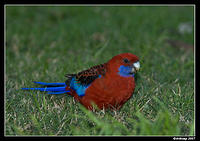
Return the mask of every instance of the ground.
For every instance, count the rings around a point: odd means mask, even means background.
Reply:
[[[134,135],[194,135],[194,48],[194,31],[193,27],[194,23],[194,8],[191,6],[78,6],[6,6],[6,18],[5,77],[5,134],[8,135]],[[55,82],[64,82],[66,78],[63,76],[68,73],[75,73],[88,68],[92,66],[106,62],[116,54],[128,52],[137,55],[140,59],[141,68],[136,77],[136,87],[132,97],[119,111],[104,111],[90,112],[86,110],[70,96],[66,95],[48,95],[43,92],[29,92],[21,90],[22,87],[30,87],[35,86],[32,81]]]

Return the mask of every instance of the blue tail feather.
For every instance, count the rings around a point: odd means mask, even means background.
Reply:
[[[63,85],[67,85],[64,83],[52,83],[40,82],[35,82],[34,80],[34,83],[42,85],[50,86]]]
[[[51,88],[21,88],[24,90],[34,90],[47,91],[64,91],[65,89],[65,87],[53,87],[55,88],[49,87]]]
[[[70,90],[66,91],[56,92],[48,92],[48,94],[63,94],[71,91],[68,91]]]
[[[38,88],[20,88],[23,90],[36,90],[48,92],[47,94],[63,94],[71,91],[68,90],[68,91],[65,89],[67,85],[64,83],[53,83],[39,82],[34,82],[34,83],[47,86],[55,86],[53,87]]]

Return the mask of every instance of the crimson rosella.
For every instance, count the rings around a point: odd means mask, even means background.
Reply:
[[[44,85],[46,88],[21,88],[27,90],[36,90],[45,91],[49,94],[64,94],[64,93],[72,95],[74,98],[88,109],[93,111],[93,103],[100,109],[116,109],[116,110],[120,109],[125,102],[131,97],[134,91],[135,87],[135,81],[134,77],[136,72],[139,70],[140,66],[139,59],[136,55],[129,53],[123,53],[115,56],[106,63],[94,66],[86,70],[80,72],[76,74],[66,74],[67,79],[65,83],[55,83],[35,82],[33,83]]]

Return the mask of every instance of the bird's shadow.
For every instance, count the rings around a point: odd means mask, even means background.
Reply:
[[[135,79],[136,84],[137,83],[141,76],[137,73],[137,75],[136,73],[134,77]]]

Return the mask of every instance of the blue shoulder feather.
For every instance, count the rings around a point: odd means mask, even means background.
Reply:
[[[76,91],[76,93],[80,96],[84,96],[85,94],[86,89],[90,86],[90,84],[86,85],[82,84],[81,83],[77,81],[75,77],[74,76],[71,80],[70,84],[70,88],[71,88]]]

